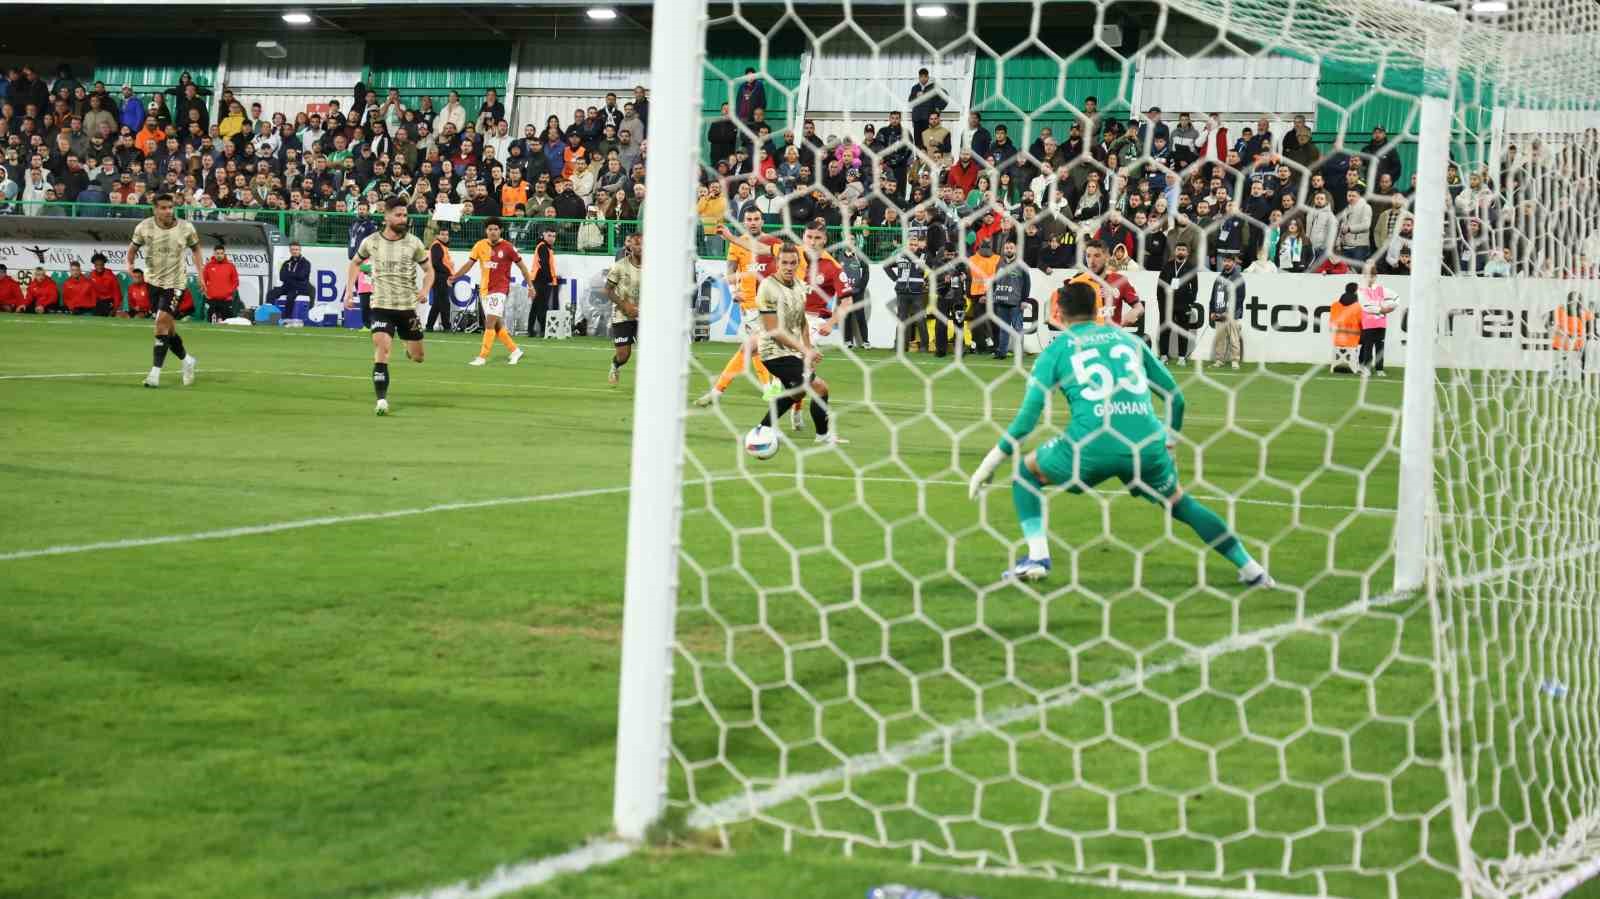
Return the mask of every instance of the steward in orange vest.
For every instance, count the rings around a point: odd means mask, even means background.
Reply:
[[[1346,284],[1343,294],[1330,306],[1329,323],[1334,349],[1334,356],[1330,371],[1334,371],[1343,363],[1353,373],[1363,373],[1358,358],[1361,336],[1362,307],[1359,301],[1358,286],[1354,281]]]
[[[1552,336],[1552,348],[1559,351],[1581,351],[1592,328],[1594,317],[1592,312],[1581,308],[1579,299],[1575,295],[1570,297],[1566,307],[1557,307],[1552,314],[1551,330]]]

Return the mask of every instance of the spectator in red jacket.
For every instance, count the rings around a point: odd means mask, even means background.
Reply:
[[[130,316],[144,318],[150,315],[150,287],[145,281],[142,269],[136,268],[130,271],[131,282],[128,289],[127,297]]]
[[[979,176],[982,174],[983,168],[974,158],[971,149],[963,149],[960,153],[959,160],[946,171],[944,183],[959,190],[963,198],[976,187]]]
[[[70,264],[69,276],[62,286],[63,305],[68,313],[74,315],[85,315],[95,311],[95,303],[93,285],[90,279],[83,273],[80,263],[75,261]]]
[[[211,321],[216,322],[231,317],[234,299],[239,289],[240,281],[236,267],[226,256],[225,246],[219,243],[214,248],[213,258],[208,260],[202,273],[202,283]]]
[[[109,317],[120,311],[122,306],[122,296],[121,285],[117,277],[106,268],[107,258],[104,254],[96,252],[91,258],[93,269],[89,277],[91,282],[95,304],[94,314],[98,316]]]
[[[0,312],[25,312],[27,307],[21,286],[16,280],[10,277],[6,266],[0,263]]]
[[[55,282],[45,271],[43,267],[37,267],[30,279],[26,293],[27,302],[35,313],[44,313],[52,311],[59,311],[59,291]]]
[[[1315,274],[1334,275],[1348,275],[1353,271],[1342,258],[1330,254],[1316,267],[1311,272]]]

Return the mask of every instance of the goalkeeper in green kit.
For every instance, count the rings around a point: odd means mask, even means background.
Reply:
[[[1043,495],[1047,485],[1060,485],[1077,494],[1115,476],[1136,496],[1165,505],[1173,517],[1192,528],[1201,539],[1238,567],[1240,581],[1250,586],[1276,586],[1264,567],[1252,558],[1221,517],[1181,490],[1171,450],[1183,420],[1184,400],[1172,375],[1146,345],[1120,327],[1096,323],[1096,289],[1085,283],[1067,283],[1061,292],[1052,316],[1064,329],[1038,358],[1031,373],[1023,404],[996,448],[990,451],[970,480],[969,496],[973,498],[1035,429],[1050,390],[1059,388],[1068,399],[1072,419],[1067,430],[1024,456],[1012,483],[1012,496],[1028,548],[1028,557],[1003,573],[1006,578],[1041,580],[1050,573],[1049,547],[1043,521]],[[1152,387],[1165,398],[1171,431],[1153,409]]]

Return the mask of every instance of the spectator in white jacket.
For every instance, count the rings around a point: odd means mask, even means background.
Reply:
[[[1347,204],[1339,219],[1339,255],[1353,262],[1365,262],[1372,254],[1371,235],[1373,220],[1372,208],[1359,191],[1352,189],[1346,193]]]
[[[778,186],[776,182],[770,179],[765,182],[763,195],[755,200],[755,207],[762,215],[765,223],[770,225],[781,223],[784,211],[788,205],[788,199],[778,191]]]
[[[433,131],[437,134],[443,134],[445,124],[453,124],[457,133],[461,132],[464,128],[468,119],[467,111],[460,101],[460,97],[457,91],[449,91],[447,102],[435,118],[433,125]]]
[[[509,156],[509,149],[513,139],[509,132],[509,121],[502,120],[493,126],[493,130],[484,140],[485,149],[492,147],[495,151],[494,158],[498,160],[506,160]]]
[[[1206,122],[1199,127],[1197,136],[1194,141],[1194,147],[1197,157],[1202,160],[1216,161],[1220,159],[1217,148],[1218,137],[1226,141],[1226,130],[1218,113],[1209,113]]]
[[[44,203],[49,197],[51,186],[50,175],[47,169],[39,168],[30,168],[25,175],[21,195],[24,214],[35,215],[40,213]]]
[[[1487,186],[1481,173],[1475,171],[1469,175],[1468,187],[1460,191],[1453,200],[1457,215],[1464,219],[1475,218],[1491,224],[1497,219],[1497,199],[1494,191]]]
[[[1330,206],[1330,195],[1325,191],[1318,191],[1312,195],[1312,207],[1306,214],[1306,234],[1311,246],[1313,258],[1311,267],[1315,267],[1324,258],[1335,250],[1339,233],[1339,223]]]
[[[1049,212],[1057,212],[1063,209],[1070,209],[1069,191],[1071,183],[1071,166],[1064,164],[1056,171],[1047,168],[1030,182],[1029,189],[1043,210]]]

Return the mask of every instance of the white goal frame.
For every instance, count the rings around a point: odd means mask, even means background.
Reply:
[[[636,368],[613,814],[614,832],[634,844],[646,840],[667,810],[673,707],[673,667],[678,601],[691,324],[690,281],[682,277],[697,248],[693,190],[701,146],[702,85],[707,31],[707,0],[657,0],[652,32],[650,164],[646,181],[649,199],[642,221],[645,271]],[[1458,95],[1457,56],[1468,51],[1459,23],[1427,29],[1424,95],[1416,98],[1420,114],[1412,269],[1405,358],[1406,377],[1400,410],[1399,481],[1393,532],[1393,598],[1422,593],[1432,618],[1438,719],[1445,736],[1441,749],[1448,757],[1459,742],[1464,709],[1455,698],[1464,671],[1438,635],[1452,620],[1442,579],[1447,574],[1439,498],[1436,493],[1438,407],[1439,309],[1444,302],[1444,237],[1451,207],[1446,185]],[[1462,895],[1470,895],[1480,874],[1474,863],[1467,782],[1447,757],[1443,762]],[[1600,860],[1539,889],[1537,895],[1556,895],[1600,870]],[[718,804],[719,808],[747,807],[753,797],[737,796]],[[1224,890],[1205,895],[1238,895]]]
[[[675,638],[687,386],[691,313],[683,267],[672,261],[687,261],[695,251],[695,189],[707,0],[657,1],[652,26],[649,142],[651,158],[646,175],[647,202],[643,219],[643,279],[635,387],[613,819],[616,832],[626,840],[641,840],[665,809],[670,735],[673,645]]]

